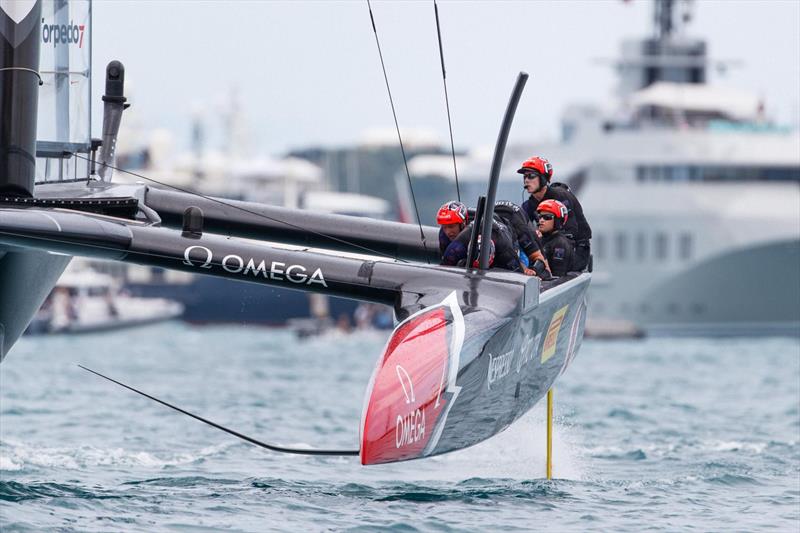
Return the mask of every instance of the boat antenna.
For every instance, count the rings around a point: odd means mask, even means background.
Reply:
[[[276,452],[291,454],[325,456],[358,456],[361,450],[337,450],[315,449],[292,448],[266,443],[245,435],[204,418],[134,388],[79,364],[78,367],[84,370],[118,385],[181,413],[257,446]]]
[[[411,195],[415,211],[419,226],[423,247],[427,249],[426,245],[426,241],[417,204],[414,193],[406,154],[403,143],[389,82],[384,60],[382,54],[373,13],[371,7],[370,0],[367,0],[368,8],[381,64],[384,78],[389,98],[400,146]]]
[[[497,186],[503,158],[509,133],[517,107],[529,75],[521,71],[518,76],[505,112],[496,144],[492,162],[488,191],[486,197],[486,206],[483,216],[481,235],[481,240],[483,244],[480,248],[479,267],[484,270],[489,268],[490,247],[486,243],[490,243]]]
[[[441,66],[448,122],[451,145],[451,150],[453,161],[455,180],[457,192],[457,198],[459,202],[461,201],[454,144],[453,133],[446,78],[446,74],[445,63],[443,55],[443,50],[437,2],[434,0],[434,8],[437,32],[438,43]]]

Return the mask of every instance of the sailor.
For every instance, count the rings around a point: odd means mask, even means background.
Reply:
[[[535,275],[535,272],[530,268],[538,259],[545,263],[545,268],[549,271],[546,260],[540,249],[539,237],[526,212],[517,205],[509,201],[498,201],[495,204],[494,214],[498,217],[512,230],[519,246],[523,272],[527,275]]]
[[[574,265],[575,255],[575,249],[573,241],[562,232],[569,218],[567,207],[559,200],[548,199],[539,203],[538,208],[539,229],[542,235],[542,251],[547,259],[552,275],[560,277],[571,271],[577,270]]]
[[[494,251],[493,258],[493,263],[490,267],[504,269],[517,272],[522,270],[519,260],[518,247],[511,231],[505,224],[495,219],[492,226],[491,239]],[[475,223],[469,225],[455,237],[445,250],[442,260],[442,265],[457,266],[462,266],[466,264],[469,243]]]
[[[589,262],[590,250],[591,229],[584,215],[582,206],[566,184],[560,183],[550,183],[553,173],[553,167],[546,159],[535,156],[523,162],[521,167],[517,172],[523,175],[524,188],[531,196],[523,203],[522,208],[530,218],[534,221],[540,202],[547,200],[558,200],[568,209],[568,219],[560,233],[574,240],[575,248],[575,262],[573,266],[573,270],[582,270],[586,268]]]
[[[439,246],[441,255],[444,256],[444,252],[451,243],[464,229],[468,221],[468,212],[466,207],[463,203],[456,201],[449,201],[441,206],[437,213],[436,220],[440,227],[439,236]]]

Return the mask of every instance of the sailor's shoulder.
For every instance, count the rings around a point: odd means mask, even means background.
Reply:
[[[544,197],[546,199],[553,199],[561,201],[565,198],[569,198],[575,196],[568,189],[557,187],[553,187],[552,185],[548,187]]]
[[[547,242],[552,246],[558,246],[563,248],[567,248],[571,247],[573,242],[571,238],[566,234],[560,231],[552,233],[548,236],[542,236],[548,238]]]
[[[546,199],[552,199],[557,200],[563,203],[570,211],[577,202],[577,200],[575,196],[570,190],[562,188],[556,188],[548,187],[547,192],[545,196]]]

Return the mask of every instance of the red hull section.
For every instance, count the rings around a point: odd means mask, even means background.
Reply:
[[[443,423],[447,405],[455,399],[447,390],[450,373],[451,346],[453,317],[450,307],[443,305],[427,309],[411,317],[397,328],[388,343],[375,374],[362,426],[361,461],[363,465],[392,462],[423,457],[433,448],[442,428],[436,428]]]

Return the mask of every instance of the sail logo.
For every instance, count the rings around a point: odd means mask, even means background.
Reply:
[[[85,25],[76,25],[71,20],[69,25],[46,24],[45,19],[42,17],[42,41],[47,44],[53,43],[53,48],[60,44],[63,45],[77,44],[78,48],[82,48]]]
[[[302,265],[285,263],[276,261],[268,262],[265,258],[257,262],[256,258],[251,257],[245,261],[244,257],[234,254],[229,254],[224,256],[220,263],[215,265],[213,252],[205,246],[195,245],[186,248],[184,252],[184,260],[182,264],[189,266],[209,269],[213,266],[219,266],[228,273],[257,277],[261,276],[265,279],[281,281],[287,281],[297,284],[304,284],[308,286],[316,284],[327,287],[321,268],[317,268],[313,273],[309,274],[309,269]],[[204,256],[200,261],[196,258],[198,252],[195,252],[195,258],[191,258],[193,250],[200,250]]]

